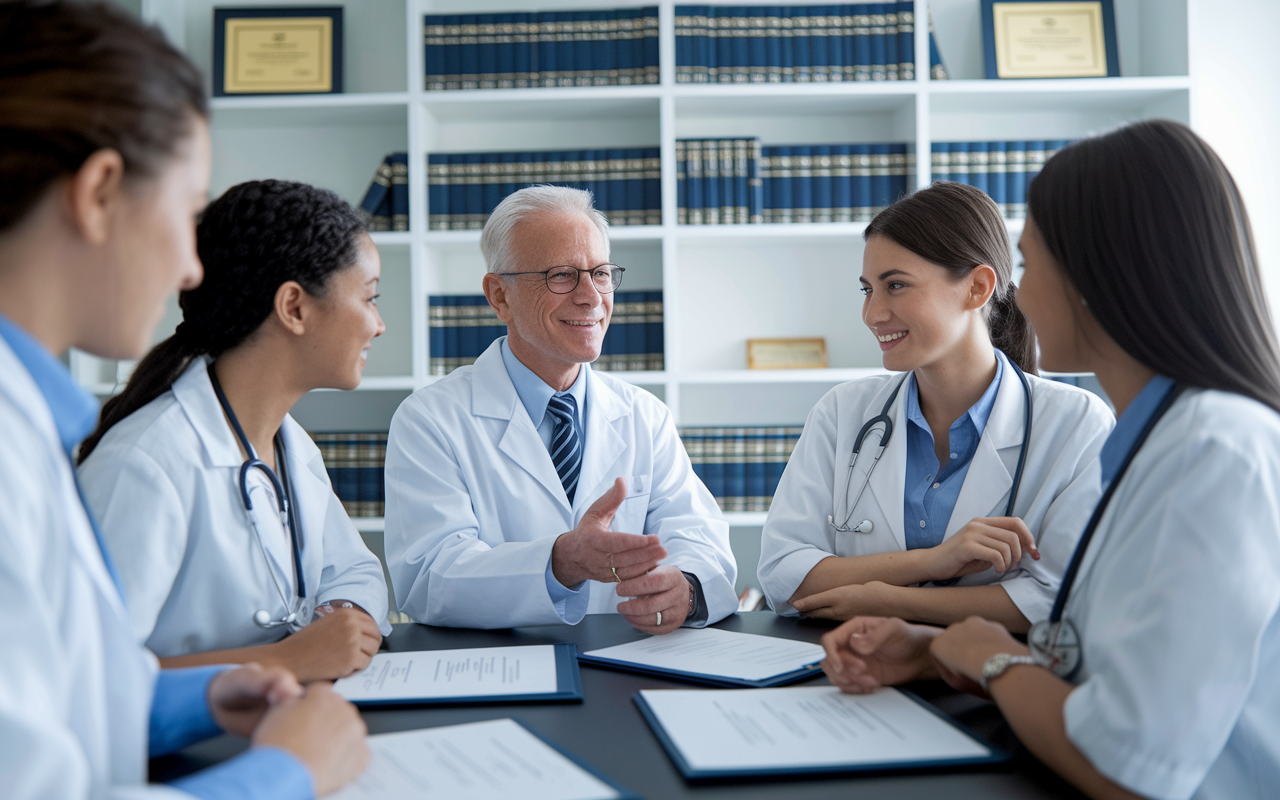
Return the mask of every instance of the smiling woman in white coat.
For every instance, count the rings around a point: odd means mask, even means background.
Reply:
[[[0,793],[8,800],[94,800],[153,797],[300,800],[333,790],[358,775],[368,758],[360,716],[325,683],[302,687],[282,668],[220,666],[158,671],[155,657],[136,642],[112,561],[78,490],[72,460],[75,447],[94,424],[97,403],[78,387],[56,355],[73,346],[108,360],[142,355],[172,291],[197,285],[202,271],[193,248],[193,217],[207,199],[210,157],[206,102],[200,73],[154,29],[147,30],[110,4],[20,0],[0,3],[0,287],[0,549],[0,604],[10,611],[0,619]],[[148,759],[225,731],[251,737],[252,747],[228,762],[165,786],[147,784]]]
[[[352,389],[358,384],[369,346],[384,329],[376,307],[380,260],[358,214],[331,192],[295,182],[263,181],[236,185],[204,209],[195,240],[206,273],[203,284],[180,295],[184,322],[140,363],[123,393],[106,404],[98,429],[81,447],[80,479],[119,568],[136,636],[168,666],[252,661],[286,667],[304,680],[337,679],[365,667],[387,632],[387,590],[379,561],[364,544],[332,490],[318,447],[287,412],[309,389]],[[255,454],[261,467],[241,469]]]
[[[1280,450],[1280,358],[1242,199],[1223,163],[1192,131],[1178,123],[1151,120],[1073,144],[1051,159],[1029,188],[1029,217],[1020,244],[1026,267],[1018,299],[1039,335],[1045,367],[1067,371],[1094,371],[1120,416],[1098,459],[1106,492],[1093,510],[1051,613],[1032,630],[1027,646],[999,626],[974,617],[941,630],[883,618],[855,618],[825,637],[827,674],[847,692],[869,691],[884,683],[940,676],[959,687],[990,696],[1028,749],[1092,798],[1129,799],[1265,800],[1280,786]]]
[[[775,494],[763,532],[758,576],[771,607],[777,612],[843,620],[861,614],[884,614],[945,625],[976,613],[1022,633],[1047,613],[1088,511],[1100,492],[1095,458],[1114,420],[1102,400],[1084,391],[1035,376],[1035,338],[1015,304],[1010,247],[1003,219],[993,201],[978,189],[957,183],[939,183],[894,203],[868,224],[862,274],[863,321],[879,340],[885,367],[901,374],[861,379],[836,387],[814,406]]]

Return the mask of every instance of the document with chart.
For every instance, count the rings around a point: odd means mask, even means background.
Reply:
[[[710,628],[696,629],[683,628],[661,636],[653,636],[624,644],[590,651],[578,656],[581,662],[720,686],[763,687],[777,686],[802,680],[821,674],[818,664],[824,656],[822,645],[773,637]]]
[[[328,800],[505,800],[518,797],[522,800],[636,800],[636,796],[614,783],[610,779],[513,720],[503,719],[368,736],[372,758],[369,767],[353,784],[329,796]]]
[[[582,701],[582,691],[575,646],[571,644],[544,645],[378,653],[364,671],[336,682],[334,689],[357,706],[532,701]]]
[[[889,687],[868,695],[843,694],[834,686],[816,686],[749,690],[647,690],[635,693],[636,703],[681,773],[691,779],[739,776],[858,771],[1001,762],[1008,757],[916,697]]]

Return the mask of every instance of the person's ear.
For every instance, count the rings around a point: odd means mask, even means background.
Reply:
[[[500,320],[509,325],[512,320],[510,286],[504,278],[494,273],[486,273],[483,280],[483,290],[486,298]]]
[[[65,209],[72,225],[89,244],[98,245],[105,243],[109,236],[112,216],[116,213],[123,192],[124,166],[120,152],[105,147],[91,154],[66,184],[65,191]]]
[[[274,315],[278,322],[292,334],[300,336],[305,334],[310,310],[311,297],[297,281],[286,281],[276,291],[274,303]]]
[[[971,270],[967,279],[968,285],[968,296],[966,300],[966,310],[971,310],[983,308],[991,298],[995,291],[998,281],[996,272],[990,265],[980,264]]]

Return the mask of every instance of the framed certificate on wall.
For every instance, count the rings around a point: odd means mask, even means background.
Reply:
[[[986,79],[1010,79],[1116,77],[1120,76],[1113,4],[1111,0],[982,0],[985,68]]]
[[[343,7],[303,7],[214,8],[212,76],[214,96],[227,96],[343,92]]]

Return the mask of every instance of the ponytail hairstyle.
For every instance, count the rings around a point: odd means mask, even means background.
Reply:
[[[208,118],[208,106],[199,72],[186,57],[169,44],[156,28],[143,26],[116,7],[104,2],[77,2],[73,0],[8,0],[0,3],[0,187],[0,234],[23,221],[57,180],[76,173],[92,154],[105,148],[120,153],[127,178],[154,176],[201,119]]]
[[[122,393],[104,403],[97,429],[81,445],[78,460],[82,463],[112,426],[169,390],[195,359],[205,355],[215,358],[245,342],[273,314],[276,292],[282,284],[295,280],[312,297],[324,297],[332,276],[355,263],[359,238],[365,230],[365,220],[334,192],[300,183],[270,180],[239,183],[207,206],[201,216],[196,233],[198,255],[204,267],[203,283],[178,295],[183,318],[174,335],[154,347],[139,364]]]
[[[864,241],[875,235],[884,236],[922,258],[948,271],[955,280],[962,279],[980,265],[989,265],[996,273],[997,287],[984,310],[992,343],[1026,373],[1036,374],[1036,343],[1032,327],[1015,303],[1016,288],[1012,281],[1012,254],[1004,219],[993,200],[976,187],[954,182],[936,182],[931,186],[902,198],[880,212],[865,228]]]
[[[1153,370],[1186,385],[1241,394],[1280,411],[1280,354],[1263,289],[1248,217],[1236,184],[1217,154],[1188,127],[1170,120],[1143,121],[1067,146],[1049,161],[1029,186],[1028,210],[1048,249],[1104,331],[1129,355]]]

